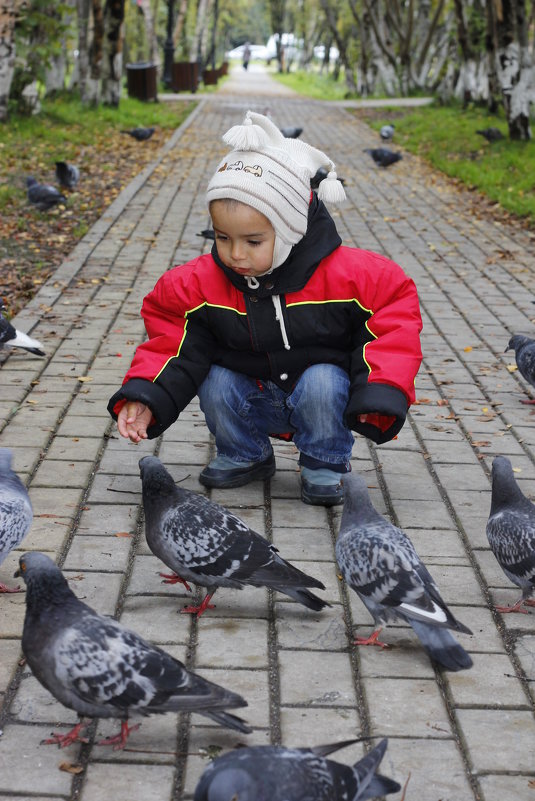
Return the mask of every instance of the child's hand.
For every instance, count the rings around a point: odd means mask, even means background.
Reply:
[[[147,438],[147,430],[152,418],[152,412],[150,408],[141,402],[135,401],[129,401],[123,405],[118,415],[117,423],[119,432],[123,437],[128,438],[135,443]]]
[[[384,432],[393,425],[396,419],[394,416],[389,416],[376,413],[367,413],[358,415],[358,421],[361,423],[368,423],[375,426]]]

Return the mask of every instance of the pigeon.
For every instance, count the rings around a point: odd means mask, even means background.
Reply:
[[[267,587],[285,594],[312,610],[319,611],[328,604],[309,591],[307,587],[326,589],[321,582],[307,575],[280,557],[271,544],[223,506],[210,501],[202,495],[177,486],[169,472],[157,457],[145,456],[139,461],[147,543],[152,552],[175,572],[171,575],[161,574],[166,583],[182,583],[189,592],[189,582],[205,587],[208,593],[199,606],[189,606],[181,611],[201,616],[211,606],[209,602],[218,587],[241,589],[246,586]]]
[[[405,533],[382,517],[372,505],[364,479],[353,472],[343,476],[344,502],[339,534],[336,545],[336,558],[345,581],[359,596],[379,627],[392,620],[405,620],[413,629],[431,658],[448,670],[457,671],[471,667],[473,662],[467,653],[456,641],[448,629],[471,634],[470,630],[455,619],[440,596],[437,586]],[[355,645],[386,645],[377,639],[382,628],[378,627],[368,639],[356,638]]]
[[[497,141],[503,139],[504,137],[503,133],[496,127],[490,127],[485,129],[476,130],[476,134],[478,134],[482,136],[490,142]]]
[[[201,232],[197,233],[197,236],[200,236],[206,239],[213,240],[215,240],[215,233],[213,229],[203,229]]]
[[[380,132],[380,136],[383,141],[391,141],[394,135],[395,125],[393,124],[386,124],[381,127]]]
[[[252,731],[241,718],[226,712],[226,708],[244,707],[248,704],[242,697],[191,672],[179,661],[112,618],[102,616],[75,596],[58,566],[45,554],[35,551],[22,555],[15,575],[23,578],[27,586],[26,609],[22,638],[22,650],[36,678],[62,704],[78,713],[81,721],[67,734],[56,733],[44,743],[56,743],[62,747],[80,740],[79,734],[84,725],[83,717],[98,718],[120,718],[121,732],[99,743],[124,749],[129,733],[139,726],[129,727],[128,720],[132,714],[145,715],[175,711],[196,712],[232,729],[245,733]]]
[[[535,387],[535,340],[531,339],[526,336],[519,335],[515,335],[510,338],[506,351],[514,349],[516,363],[520,373],[531,386]],[[520,403],[529,404],[535,404],[535,399],[522,399]]]
[[[56,169],[55,173],[58,181],[59,181],[60,185],[69,189],[73,189],[79,181],[80,175],[79,169],[74,165],[69,164],[63,161],[55,161]]]
[[[30,337],[26,334],[16,329],[7,319],[3,317],[2,312],[5,308],[4,302],[0,300],[0,350],[6,345],[17,348],[21,348],[35,355],[41,356],[45,356],[42,344],[37,340]]]
[[[496,610],[502,613],[517,612],[526,614],[525,606],[535,606],[535,600],[529,599],[535,588],[535,506],[522,492],[516,481],[510,460],[503,456],[496,456],[492,463],[492,487],[490,515],[487,522],[486,533],[491,549],[505,574],[514,584],[521,588],[522,594],[519,600],[511,607],[496,606]]]
[[[23,483],[11,467],[12,459],[12,451],[5,448],[0,448],[0,566],[10,552],[19,545],[29,530],[33,519],[33,511],[28,493]],[[4,584],[0,582],[0,593],[17,593],[21,587],[9,588]]]
[[[291,126],[280,128],[280,132],[282,133],[285,138],[295,139],[299,137],[303,131],[303,127]]]
[[[310,180],[311,189],[316,190],[319,188],[319,184],[325,179],[327,178],[329,172],[325,167],[320,167],[315,174]],[[345,179],[338,177],[338,181],[343,185],[345,185]]]
[[[402,159],[402,153],[392,151],[387,148],[374,148],[372,149],[368,148],[363,151],[370,154],[376,164],[381,167],[385,168],[393,164]]]
[[[66,197],[54,186],[45,184],[39,184],[33,176],[26,179],[27,191],[27,197],[30,203],[42,211],[49,210],[58,204],[66,201]]]
[[[156,129],[154,127],[148,128],[142,127],[138,127],[130,130],[123,130],[120,132],[128,134],[132,137],[138,141],[144,141],[150,139]]]
[[[206,768],[197,785],[194,795],[194,801],[285,801],[328,801],[336,799],[346,799],[350,801],[362,801],[400,791],[401,787],[397,782],[376,773],[387,747],[387,739],[383,739],[364,757],[351,766],[326,758],[330,753],[359,741],[355,739],[337,743],[309,748],[288,748],[281,746],[255,746],[236,749],[217,758]]]

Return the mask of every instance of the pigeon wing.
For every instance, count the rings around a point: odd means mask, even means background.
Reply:
[[[535,585],[535,510],[530,512],[529,508],[524,512],[503,510],[490,517],[487,523],[487,536],[492,550],[498,562],[508,577],[518,586]]]

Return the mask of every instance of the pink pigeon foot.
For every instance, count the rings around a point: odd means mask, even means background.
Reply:
[[[199,606],[192,606],[184,607],[181,611],[180,609],[181,613],[185,613],[196,614],[198,619],[207,609],[214,609],[216,606],[209,603],[214,593],[212,593],[207,595]]]
[[[0,593],[17,593],[22,591],[20,587],[21,586],[18,586],[14,588],[10,588],[6,585],[2,583],[0,583]]]
[[[191,591],[189,584],[183,579],[175,573],[171,574],[159,573],[159,575],[165,580],[161,583],[171,584],[175,584],[179,583],[184,585],[187,591]]]
[[[57,744],[60,748],[64,748],[76,742],[83,743],[89,743],[88,739],[79,736],[81,729],[88,725],[84,722],[80,722],[65,734],[53,733],[51,738],[41,741],[42,744]]]
[[[136,724],[129,727],[127,720],[121,723],[121,730],[117,735],[111,736],[100,741],[96,744],[106,746],[113,745],[113,750],[122,750],[125,746],[130,733],[139,729],[141,724]]]
[[[352,644],[365,646],[369,645],[376,646],[383,648],[387,648],[390,646],[388,644],[383,642],[378,639],[380,633],[383,629],[378,629],[371,634],[368,638],[357,637]]]

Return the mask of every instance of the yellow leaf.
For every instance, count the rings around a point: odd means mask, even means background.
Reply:
[[[518,473],[522,472],[522,469],[517,467],[513,467],[513,472]]]
[[[90,376],[80,376],[76,378],[78,378],[78,381],[83,382],[89,382],[93,380],[94,379]]]
[[[507,365],[507,370],[512,373],[518,370],[518,367],[515,365]]]
[[[464,352],[469,352],[473,350],[472,346],[468,346],[464,348]]]

